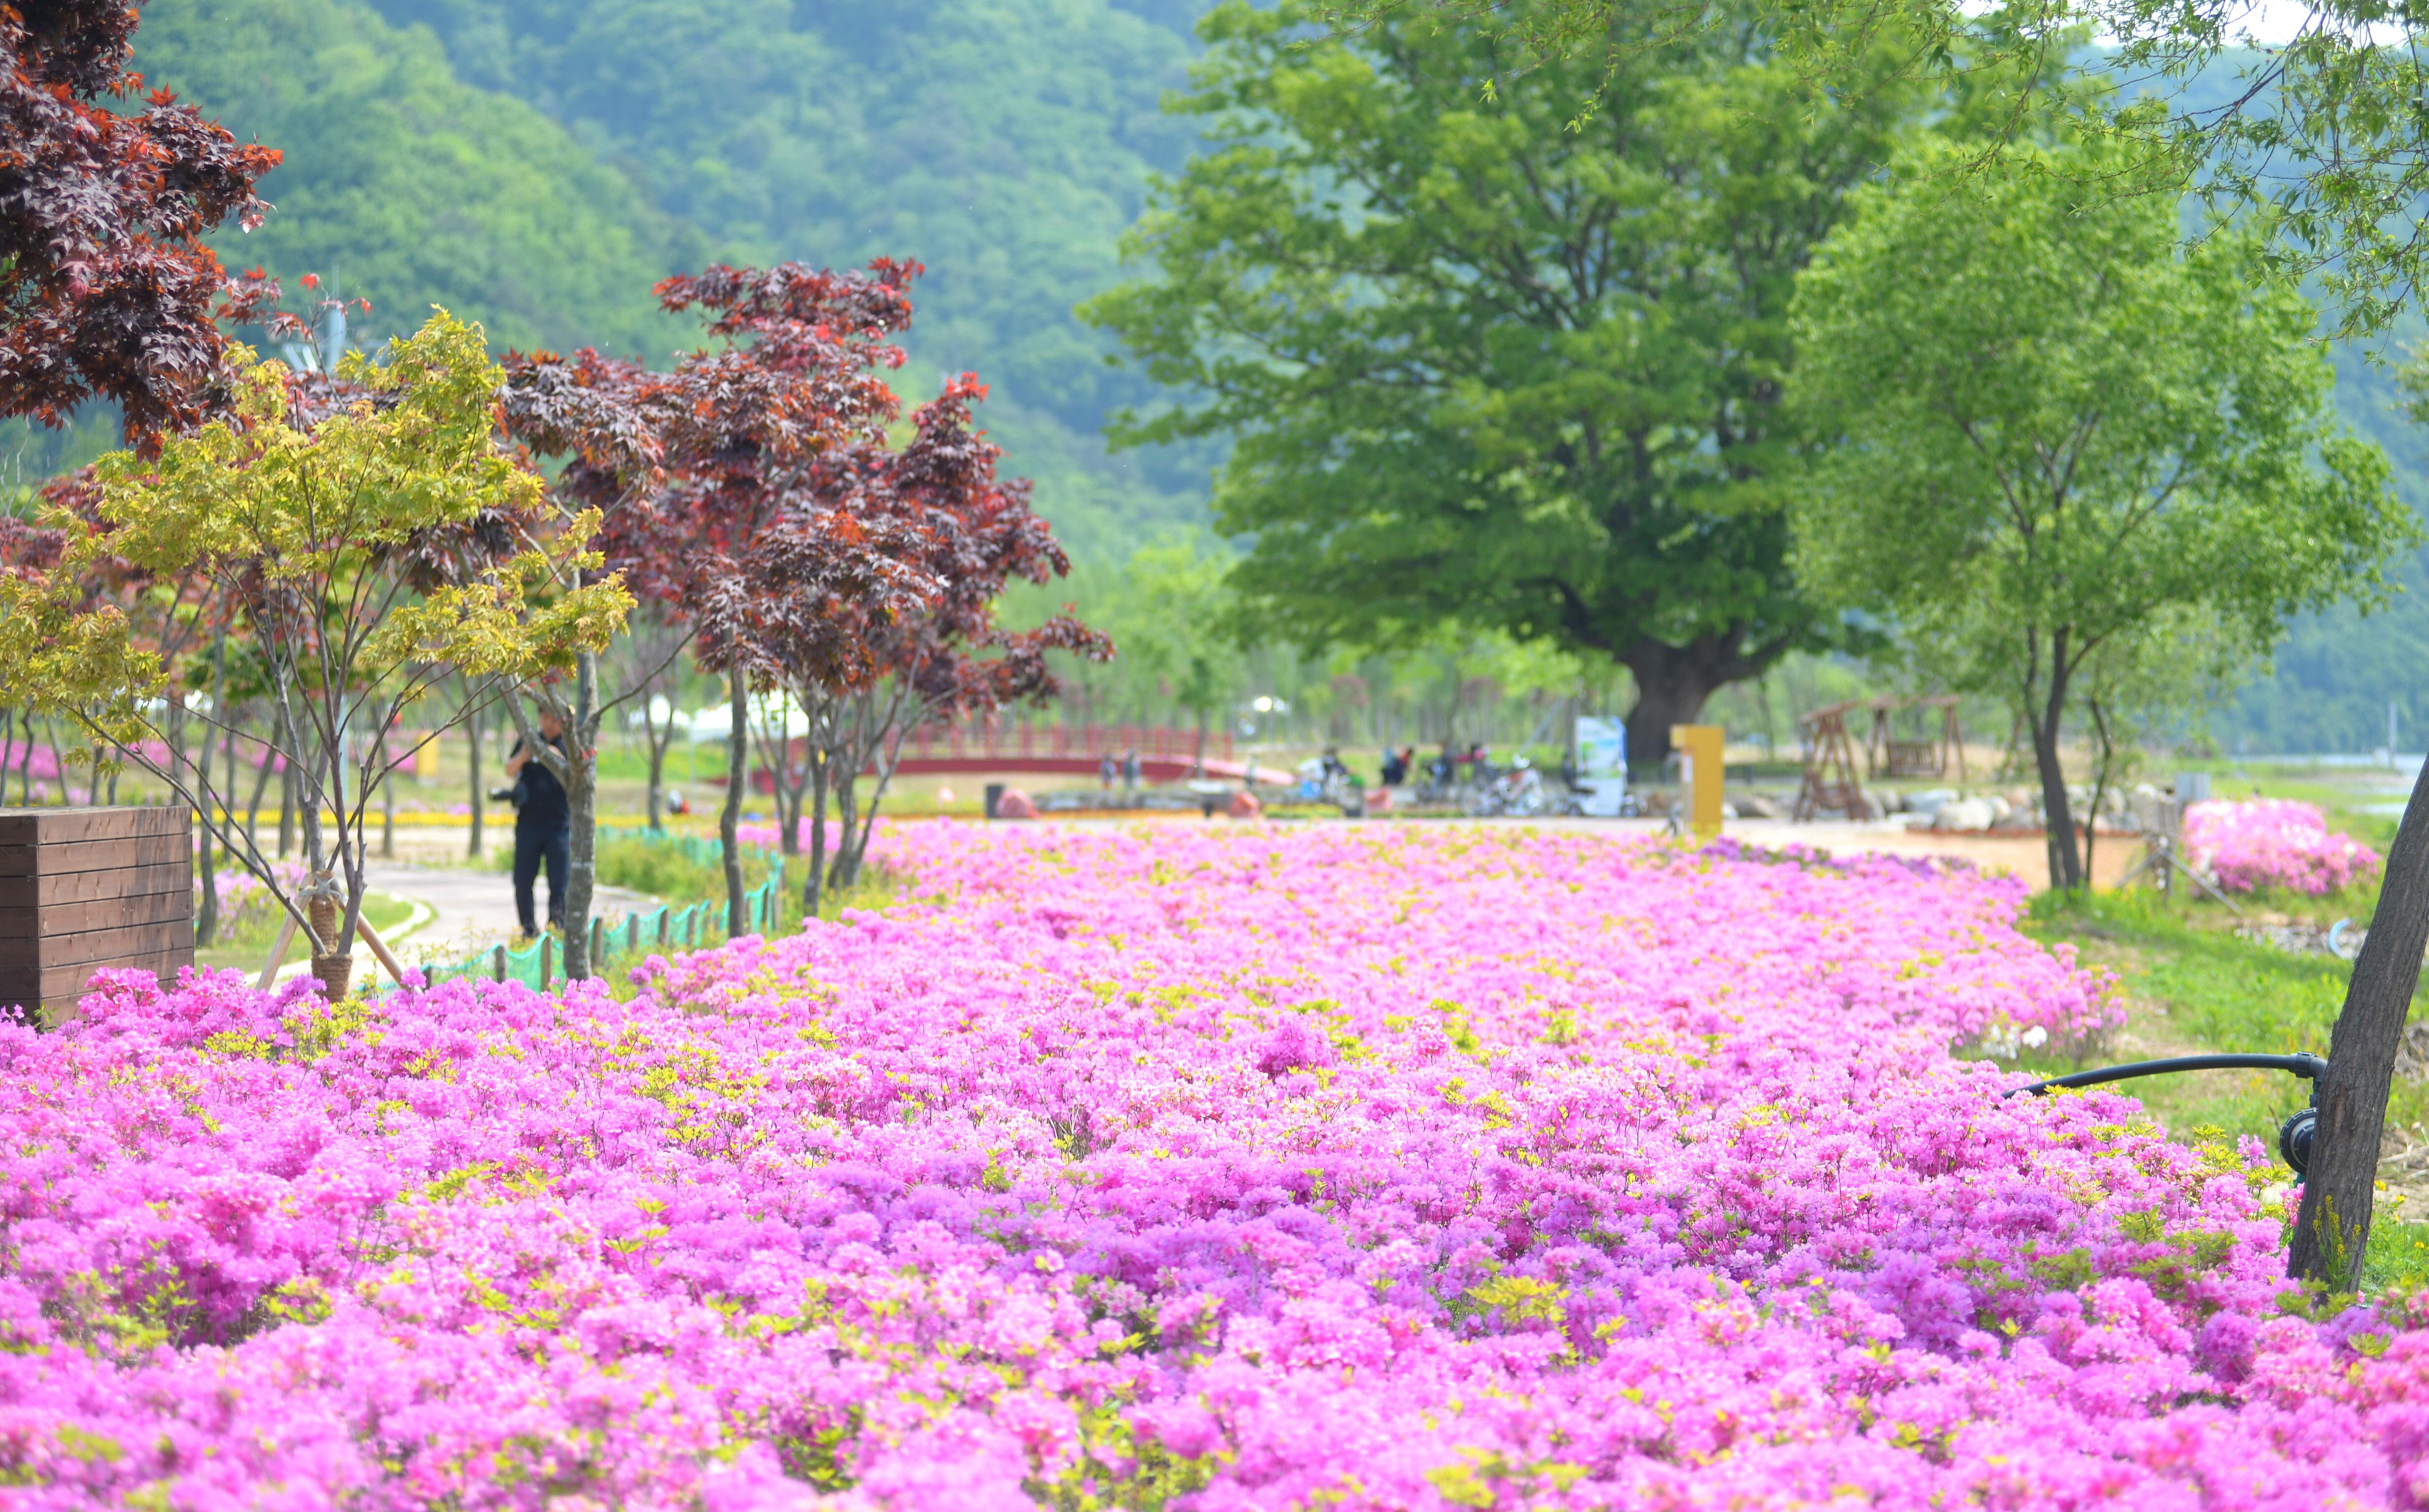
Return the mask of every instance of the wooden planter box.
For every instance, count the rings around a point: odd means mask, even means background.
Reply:
[[[14,1004],[53,1023],[72,1013],[94,972],[107,967],[140,967],[173,982],[177,967],[192,965],[192,814],[182,806],[22,809],[0,808],[0,1009]]]

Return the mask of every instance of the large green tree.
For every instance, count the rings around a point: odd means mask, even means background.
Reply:
[[[1835,600],[1886,614],[1965,682],[2004,695],[2027,719],[2048,821],[2051,884],[2074,887],[2084,879],[2060,759],[2079,679],[2093,657],[2167,653],[2157,643],[2188,614],[2214,622],[2227,654],[2265,655],[2295,611],[2380,593],[2383,566],[2418,530],[2388,488],[2386,457],[2332,419],[2333,370],[2315,339],[2318,314],[2293,284],[2264,267],[2254,238],[2225,232],[2183,249],[2173,195],[2132,191],[2131,168],[2099,150],[2015,148],[1998,171],[1953,189],[1946,148],[1921,144],[1900,164],[1897,188],[1867,190],[1798,284],[1798,409],[1839,439],[1795,508],[1802,571]]]
[[[2144,166],[2233,208],[2268,208],[2272,233],[2264,254],[2279,270],[2314,272],[2337,301],[2339,335],[2383,333],[2429,284],[2429,221],[2418,209],[2429,183],[2429,53],[2421,49],[2422,12],[2381,0],[2307,0],[2300,6],[2254,5],[2247,0],[1749,0],[1779,35],[1783,58],[1836,94],[1860,93],[1884,78],[1942,88],[1992,75],[2025,76],[2054,86],[2090,37],[2101,39],[2101,54],[2086,65],[2127,86],[2097,103],[2087,124],[2123,145]],[[1317,0],[1316,19],[1351,35],[1383,24],[1477,26],[1490,32],[1513,71],[1533,71],[1548,60],[1606,61],[1613,54],[1742,26],[1742,13],[1717,7],[1634,7],[1612,0]],[[1597,69],[1580,75],[1569,103],[1573,122],[1603,107]],[[2018,138],[2031,136],[2038,101],[2019,97],[2008,124]],[[1980,156],[1944,166],[1960,176],[1994,160]]]
[[[1779,406],[1793,354],[1786,317],[1794,274],[1840,216],[1846,190],[1879,171],[1909,113],[1902,90],[1882,87],[1842,110],[1773,60],[1763,29],[1750,23],[1614,52],[1600,113],[1569,130],[1562,123],[1600,67],[1558,60],[1513,78],[1496,38],[1475,28],[1386,22],[1348,41],[1309,40],[1312,8],[1293,0],[1267,10],[1231,0],[1201,25],[1211,52],[1175,108],[1201,120],[1212,146],[1163,189],[1127,244],[1153,271],[1084,305],[1174,397],[1171,407],[1116,424],[1123,443],[1225,434],[1236,441],[1214,488],[1220,526],[1254,540],[1233,578],[1252,613],[1275,630],[1311,642],[1407,643],[1450,618],[1615,659],[1633,674],[1632,756],[1656,761],[1715,689],[1839,634],[1789,573],[1784,500],[1803,452]]]

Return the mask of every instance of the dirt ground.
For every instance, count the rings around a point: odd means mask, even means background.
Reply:
[[[1842,854],[1869,851],[1898,856],[1947,856],[1966,859],[1984,868],[2008,870],[2039,887],[2048,882],[2047,853],[2043,837],[1941,832],[1841,821],[1791,822],[1748,820],[1727,825],[1725,830],[1751,843],[1769,845],[1799,843]],[[2129,836],[2101,834],[2093,845],[2093,881],[2095,886],[2113,887],[2142,855],[2141,842]]]

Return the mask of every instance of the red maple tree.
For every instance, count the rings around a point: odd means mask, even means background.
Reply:
[[[832,451],[878,437],[900,405],[880,373],[902,361],[890,340],[911,319],[907,288],[919,267],[881,258],[865,271],[716,268],[662,282],[657,292],[669,310],[701,309],[723,345],[688,354],[664,374],[586,352],[509,356],[504,411],[507,432],[536,452],[567,458],[554,488],[567,508],[602,511],[601,551],[632,591],[688,624],[702,665],[729,678],[732,781],[720,817],[732,934],[747,929],[737,830],[749,749],[749,695],[777,682],[776,647],[840,684],[873,675],[874,660],[858,636],[859,614],[923,600],[935,587],[913,564],[917,543],[896,520],[804,508],[815,466]],[[597,734],[603,709],[593,668],[580,667],[562,685],[530,690],[568,731],[561,757],[537,742],[517,701],[508,704],[526,743],[565,784],[577,811],[567,922],[569,972],[587,966],[578,952],[592,875],[581,799],[594,789]]]
[[[103,103],[140,91],[142,78],[128,69],[138,11],[127,0],[20,0],[0,6],[0,416],[29,415],[56,426],[89,399],[116,402],[130,440],[198,423],[226,402],[223,321],[249,320],[276,291],[256,274],[232,280],[201,238],[231,216],[250,230],[266,211],[254,185],[280,161],[274,149],[245,144],[165,91],[153,91],[140,112],[122,113]]]
[[[971,408],[987,391],[973,374],[964,373],[914,415],[914,435],[899,452],[880,438],[829,452],[814,470],[812,507],[821,512],[896,523],[900,538],[916,543],[915,567],[937,586],[922,602],[847,608],[852,638],[872,659],[864,674],[846,682],[798,671],[778,644],[785,683],[810,721],[807,758],[797,774],[778,762],[779,784],[793,781],[791,812],[783,815],[788,839],[801,815],[801,788],[808,788],[810,867],[804,886],[805,910],[814,911],[825,881],[847,887],[856,879],[876,811],[898,765],[904,738],[930,721],[988,715],[1020,702],[1044,702],[1060,691],[1048,653],[1058,649],[1099,661],[1112,655],[1111,640],[1063,613],[1026,632],[1006,631],[997,620],[1000,599],[1015,579],[1038,583],[1067,574],[1070,564],[1045,519],[1033,513],[1029,481],[998,477],[1000,451],[975,424]],[[834,791],[841,825],[833,874],[825,868],[825,799]],[[874,779],[866,813],[857,801],[863,773]]]

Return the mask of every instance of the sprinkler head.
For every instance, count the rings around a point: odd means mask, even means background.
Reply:
[[[2317,1129],[2318,1112],[2316,1109],[2306,1107],[2289,1117],[2281,1127],[2278,1142],[2281,1157],[2299,1177],[2305,1174]]]

